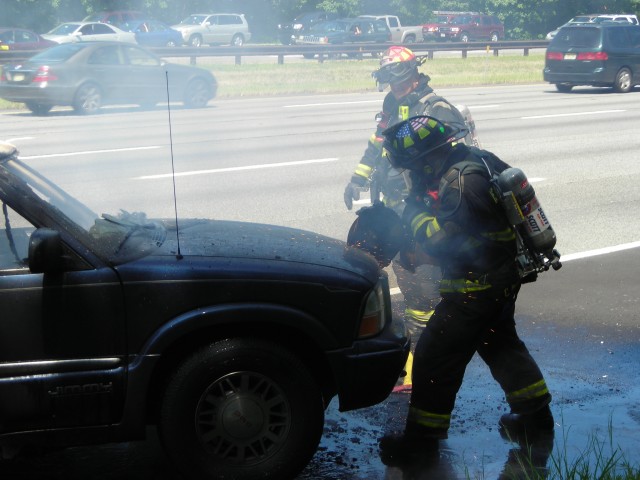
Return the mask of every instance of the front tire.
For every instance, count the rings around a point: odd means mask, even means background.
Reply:
[[[624,67],[618,71],[616,75],[613,88],[615,92],[622,93],[627,93],[632,90],[633,85],[632,78],[632,73],[628,68]]]
[[[492,32],[490,36],[490,41],[493,42],[498,42],[499,40],[499,36],[497,32]]]
[[[240,47],[244,45],[244,38],[242,35],[238,34],[235,34],[231,42],[231,45],[236,47]]]
[[[559,83],[560,84],[555,84],[556,89],[560,92],[563,93],[568,93],[572,91],[573,86],[569,84],[565,84]]]
[[[190,108],[202,108],[206,107],[211,96],[210,88],[207,82],[201,78],[197,78],[190,81],[185,90],[183,103],[184,102],[185,107]]]
[[[200,349],[185,359],[172,374],[165,391],[160,410],[159,431],[161,442],[174,463],[190,478],[207,479],[228,478],[238,480],[281,480],[294,478],[307,464],[315,453],[322,434],[324,415],[322,395],[309,371],[295,355],[274,343],[253,339],[226,339]]]
[[[462,33],[460,37],[460,41],[464,43],[468,43],[470,39],[469,35],[466,33]]]
[[[202,44],[203,39],[202,38],[200,35],[194,35],[190,37],[189,41],[189,45],[192,47],[200,47]]]
[[[79,113],[85,115],[98,113],[102,105],[102,93],[99,86],[91,81],[80,86],[75,95],[73,106],[74,110]]]

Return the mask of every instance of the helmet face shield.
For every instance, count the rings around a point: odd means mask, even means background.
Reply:
[[[464,137],[468,133],[465,129],[443,123],[433,117],[423,115],[410,118],[393,126],[382,132],[383,139],[383,152],[393,167],[400,169],[417,169],[428,161],[428,154],[445,145],[450,144]]]
[[[380,84],[391,84],[405,81],[413,76],[414,73],[417,73],[417,67],[414,61],[409,61],[405,62],[400,62],[390,63],[381,67],[373,75]]]

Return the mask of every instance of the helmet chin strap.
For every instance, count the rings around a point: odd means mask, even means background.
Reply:
[[[410,79],[403,82],[395,83],[390,84],[390,88],[392,93],[397,100],[400,100],[409,95],[418,87],[419,81],[419,77],[416,75]]]

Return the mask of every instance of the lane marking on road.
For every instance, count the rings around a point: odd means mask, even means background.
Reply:
[[[603,255],[640,247],[640,241],[633,242],[607,247],[571,254],[561,256],[561,261],[562,263],[574,260],[592,257],[595,256]],[[401,294],[400,288],[396,287],[390,289],[391,295]]]
[[[637,241],[624,244],[596,249],[588,251],[565,255],[561,257],[561,262],[571,261],[572,260],[586,258],[606,254],[613,253],[626,250],[640,247],[640,241]]]
[[[36,137],[15,137],[17,138],[12,138],[5,140],[4,141],[4,142],[9,143],[13,143],[17,141],[28,140],[34,139]]]
[[[364,100],[360,101],[340,102],[334,102],[311,104],[302,104],[284,105],[283,108],[295,108],[316,107],[329,106],[344,105],[363,104],[376,103],[380,103],[380,98],[375,100]]]
[[[271,168],[286,167],[319,163],[335,162],[339,160],[339,158],[324,158],[322,159],[315,159],[299,161],[274,163],[270,164],[253,165],[237,167],[233,167],[214,169],[190,171],[175,173],[175,177],[222,173]],[[148,175],[134,178],[142,180],[160,179],[174,176],[174,174],[168,173],[166,174]]]
[[[502,106],[498,104],[490,104],[488,105],[484,105],[466,106],[471,110],[486,109],[495,108],[499,108]]]
[[[162,146],[145,146],[143,147],[135,147],[116,149],[101,150],[89,151],[73,152],[54,154],[43,155],[27,156],[20,156],[21,159],[33,159],[50,158],[59,157],[76,156],[94,154],[109,153],[129,151],[136,151],[163,148]]]
[[[598,111],[578,112],[572,113],[554,114],[534,116],[529,116],[521,117],[521,119],[541,119],[563,117],[574,116],[593,115],[597,115],[607,113],[618,113],[625,112],[628,110],[607,110],[603,111]]]

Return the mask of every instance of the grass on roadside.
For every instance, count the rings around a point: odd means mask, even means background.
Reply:
[[[509,467],[502,472],[500,479],[505,480],[634,480],[640,480],[640,465],[632,465],[626,458],[621,448],[614,443],[613,427],[612,418],[609,418],[607,437],[603,438],[595,433],[590,434],[585,448],[577,452],[569,451],[569,429],[562,428],[562,437],[558,439],[556,435],[555,447],[549,458],[545,459],[544,449],[533,447],[525,448],[513,457]],[[467,470],[467,479],[471,478]]]
[[[267,96],[272,95],[370,92],[376,89],[375,81],[370,74],[379,67],[379,60],[366,58],[362,60],[332,60],[321,63],[316,60],[300,63],[286,63],[282,65],[266,64],[226,65],[215,65],[211,67],[219,83],[218,98]],[[438,58],[425,62],[419,69],[431,77],[431,84],[434,88],[460,86],[536,83],[543,81],[542,72],[544,61],[543,55],[493,57],[489,52],[486,56],[462,58]]]

